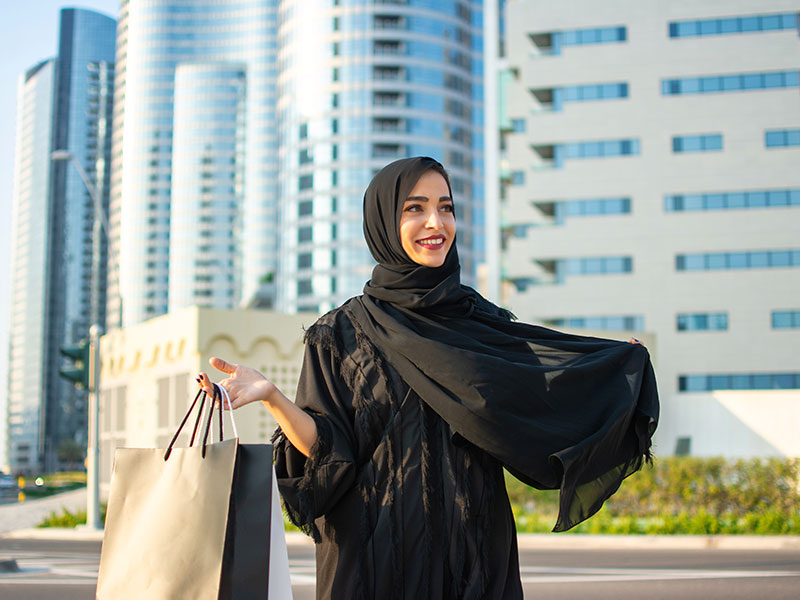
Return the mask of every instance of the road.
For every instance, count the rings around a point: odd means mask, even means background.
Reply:
[[[800,582],[800,550],[762,550],[752,551],[709,549],[683,550],[648,550],[638,549],[610,550],[538,549],[520,551],[521,571],[526,598],[565,600],[582,599],[647,600],[674,599],[686,600],[696,598],[706,600],[768,598],[772,600],[797,599]],[[0,558],[14,558],[23,571],[13,574],[0,573],[0,598],[7,600],[88,600],[93,597],[100,547],[99,542],[79,542],[9,539],[0,539]],[[314,596],[314,568],[313,547],[291,545],[289,551],[295,600],[312,600]]]

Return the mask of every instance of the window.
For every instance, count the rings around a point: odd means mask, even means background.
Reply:
[[[524,133],[526,129],[526,124],[525,119],[511,119],[511,128],[514,133]]]
[[[298,156],[298,161],[300,165],[307,164],[313,162],[313,157],[310,149],[306,148],[299,151]]]
[[[520,186],[525,184],[525,175],[524,171],[512,171],[510,177],[512,185]]]
[[[300,191],[313,188],[313,174],[306,174],[298,177],[298,190]]]
[[[783,189],[687,194],[665,195],[665,211],[670,212],[717,210],[775,207],[800,206],[800,188],[795,189]]]
[[[721,134],[705,134],[701,135],[673,136],[672,140],[672,149],[673,153],[701,152],[722,150],[723,143]]]
[[[567,275],[584,275],[603,274],[626,273],[632,272],[632,257],[588,257],[586,258],[575,258],[565,259],[561,262]]]
[[[313,213],[313,200],[308,200],[304,201],[298,203],[298,217],[308,216]]]
[[[704,374],[682,375],[678,376],[678,391],[683,392],[703,392],[721,390],[787,389],[800,389],[800,373],[764,373]]]
[[[674,38],[758,32],[794,29],[798,27],[797,15],[793,13],[782,13],[784,14],[760,15],[713,19],[680,21],[670,22],[668,26],[669,37]]]
[[[631,198],[623,197],[621,198],[606,198],[570,200],[558,203],[556,207],[556,213],[557,217],[573,217],[618,214],[627,214],[631,212]]]
[[[795,329],[800,328],[800,310],[782,310],[778,311],[772,311],[771,316],[771,324],[773,329]]]
[[[776,147],[800,146],[800,129],[787,130],[767,130],[765,133],[765,145],[767,148]]]
[[[676,270],[680,271],[699,270],[721,270],[790,267],[800,267],[800,249],[792,250],[774,250],[712,253],[684,254],[676,255]]]
[[[627,37],[626,27],[622,26],[616,27],[596,28],[573,30],[561,32],[561,45],[567,46],[574,45],[583,45],[622,42],[626,41]]]
[[[613,315],[611,316],[592,316],[564,317],[549,319],[546,320],[546,324],[556,327],[566,327],[578,329],[586,329],[622,331],[644,331],[644,317],[640,315]]]
[[[312,295],[312,284],[310,279],[298,279],[297,282],[297,295],[299,296]]]
[[[312,267],[312,253],[302,253],[297,255],[297,266],[298,270],[304,269],[308,269]]]
[[[298,243],[308,242],[312,241],[313,234],[313,230],[311,226],[304,227],[298,227]]]
[[[308,136],[308,125],[307,123],[303,123],[299,125],[298,135],[299,139],[306,139]]]
[[[630,139],[628,140],[618,140],[598,141],[576,142],[567,143],[557,146],[556,154],[561,154],[564,159],[594,158],[627,155],[639,155],[639,139]]]
[[[561,101],[566,102],[587,101],[607,99],[628,98],[628,83],[607,83],[603,84],[582,85],[565,87],[560,89]]]
[[[676,327],[678,331],[723,331],[728,329],[728,318],[727,313],[722,312],[718,313],[686,313],[678,314],[676,320]]]
[[[719,75],[662,80],[662,95],[677,95],[711,93],[777,88],[788,88],[800,86],[800,73],[796,71],[776,71],[772,72]]]

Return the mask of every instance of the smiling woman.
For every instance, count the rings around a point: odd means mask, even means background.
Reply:
[[[363,293],[323,316],[305,332],[306,350],[294,405],[257,371],[212,358],[212,364],[229,375],[219,384],[228,389],[234,408],[261,399],[281,427],[274,438],[277,481],[289,518],[317,541],[317,598],[520,600],[522,595],[514,519],[505,486],[503,467],[530,486],[561,490],[556,531],[567,530],[595,513],[628,475],[640,468],[648,454],[659,410],[655,382],[647,350],[639,344],[575,336],[514,321],[511,314],[461,284],[452,194],[444,167],[428,156],[397,160],[379,171],[364,195],[364,235],[376,264]],[[200,384],[211,389],[205,374]]]
[[[422,175],[404,203],[400,224],[400,236],[403,249],[411,260],[418,264],[430,267],[440,267],[444,262],[448,252],[455,238],[456,226],[453,202],[448,182],[442,174],[434,170],[429,170]]]

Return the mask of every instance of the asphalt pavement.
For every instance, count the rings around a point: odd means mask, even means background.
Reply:
[[[611,599],[617,600],[700,599],[706,600],[768,598],[775,600],[800,598],[800,536],[617,536],[562,534],[520,535],[519,539],[521,574],[526,598],[565,600],[577,598],[592,600]],[[0,597],[4,600],[73,600],[93,598],[103,532],[84,530],[54,530],[30,529],[50,512],[66,506],[72,510],[85,506],[85,490],[79,490],[55,497],[13,505],[0,505]],[[315,595],[314,547],[308,538],[300,534],[287,534],[294,600],[312,600]],[[13,563],[17,569],[3,569]]]

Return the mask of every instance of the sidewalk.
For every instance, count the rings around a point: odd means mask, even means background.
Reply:
[[[87,505],[87,490],[83,488],[43,498],[28,500],[24,502],[0,505],[0,536],[16,530],[33,528],[40,523],[52,512],[60,513],[63,507],[72,512],[80,509],[85,510]]]
[[[714,535],[609,535],[587,534],[518,534],[518,543],[520,550],[554,549],[672,549],[676,550],[705,549],[748,550],[775,550],[800,549],[800,536]],[[86,508],[86,488],[45,498],[12,504],[0,505],[0,538],[65,540],[78,541],[102,541],[102,532],[79,528],[73,529],[50,528],[38,529],[34,528],[51,512],[60,512],[62,508],[73,511]],[[313,541],[304,534],[296,532],[286,532],[287,546],[313,545]]]

